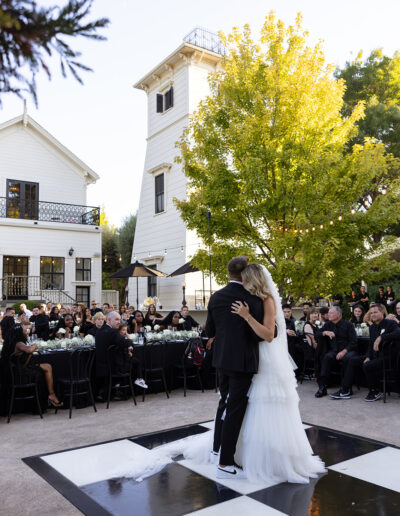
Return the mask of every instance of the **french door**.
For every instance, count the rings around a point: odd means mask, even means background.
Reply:
[[[3,277],[5,278],[3,288],[3,296],[13,299],[28,299],[28,278],[29,258],[25,256],[3,256]]]
[[[35,183],[9,179],[7,179],[7,217],[10,218],[25,219],[34,220],[38,219],[39,189],[39,184]]]

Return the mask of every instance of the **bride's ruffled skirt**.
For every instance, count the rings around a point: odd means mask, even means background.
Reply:
[[[299,401],[295,376],[289,353],[282,359],[282,351],[277,347],[283,343],[275,338],[271,343],[261,342],[259,347],[260,357],[259,372],[253,378],[249,393],[249,401],[238,442],[235,459],[238,464],[242,464],[249,480],[255,482],[279,483],[288,481],[294,483],[308,483],[310,479],[326,471],[323,463],[319,457],[313,455],[313,451],[309,443],[301,421],[298,405]],[[213,441],[213,430],[158,447],[132,462],[129,471],[115,471],[116,476],[129,476],[139,480],[159,471],[176,456],[180,454],[198,464],[208,463]]]

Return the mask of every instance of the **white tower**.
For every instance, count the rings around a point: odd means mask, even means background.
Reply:
[[[133,86],[147,92],[148,110],[148,126],[147,147],[142,181],[137,223],[132,255],[132,261],[137,260],[169,274],[188,262],[198,248],[199,241],[195,234],[187,229],[174,204],[173,198],[182,199],[186,197],[187,180],[175,158],[179,153],[176,144],[188,124],[191,113],[196,109],[200,100],[209,94],[208,75],[219,68],[224,47],[216,34],[197,28],[185,37],[182,45]],[[149,295],[157,295],[164,309],[180,309],[183,297],[183,281],[186,285],[186,299],[190,308],[194,309],[196,303],[202,304],[204,279],[201,272],[196,272],[171,278],[149,279],[139,279],[139,303]],[[129,286],[129,302],[136,306],[136,280],[130,279]],[[205,278],[206,299],[209,294],[209,278]]]

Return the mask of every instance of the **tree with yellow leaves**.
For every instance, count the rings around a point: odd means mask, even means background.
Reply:
[[[249,26],[222,37],[227,50],[222,70],[210,77],[210,95],[201,102],[180,142],[181,162],[189,183],[187,200],[175,201],[188,228],[196,230],[205,243],[208,239],[207,204],[211,212],[211,235],[213,274],[222,282],[226,277],[226,264],[229,258],[240,253],[266,265],[284,293],[315,295],[344,291],[362,278],[375,281],[389,276],[399,270],[399,265],[387,259],[394,237],[388,229],[389,223],[396,223],[400,216],[398,160],[385,152],[383,144],[370,140],[353,146],[350,153],[348,145],[357,132],[356,122],[363,117],[364,106],[359,102],[348,116],[342,113],[345,82],[333,77],[334,66],[326,64],[321,42],[313,47],[307,44],[308,34],[303,31],[300,14],[293,26],[286,26],[271,13],[265,19],[259,42],[253,41]],[[206,272],[208,267],[207,250],[199,250],[193,261]]]

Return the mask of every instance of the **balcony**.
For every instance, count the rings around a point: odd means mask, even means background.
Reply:
[[[209,31],[209,30],[199,27],[197,27],[188,34],[183,38],[183,41],[193,45],[222,55],[226,54],[226,49],[221,40],[218,34]]]
[[[100,207],[94,207],[70,204],[41,201],[31,201],[23,199],[0,197],[0,218],[7,218],[29,220],[52,222],[59,223],[76,224],[91,225],[96,226],[100,225]]]

